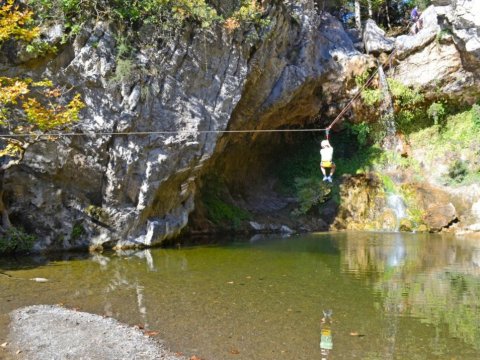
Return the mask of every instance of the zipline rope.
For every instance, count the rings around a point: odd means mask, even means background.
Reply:
[[[267,129],[245,130],[183,130],[161,131],[152,131],[120,132],[100,132],[68,133],[33,133],[13,134],[9,135],[5,134],[0,134],[0,138],[23,137],[54,137],[65,136],[69,137],[82,136],[91,136],[96,135],[100,136],[117,135],[119,136],[124,135],[139,135],[162,134],[166,135],[183,134],[198,134],[221,133],[263,133],[286,132],[320,132],[328,130],[325,128],[323,129]]]
[[[328,138],[331,129],[343,116],[350,108],[373,79],[378,72],[378,66],[377,68],[358,91],[355,95],[340,112],[337,116],[327,128],[317,129],[263,129],[241,130],[183,130],[161,131],[144,131],[122,132],[89,132],[75,133],[71,132],[67,133],[31,133],[9,134],[0,134],[0,138],[18,138],[35,137],[39,138],[43,137],[68,137],[91,136],[126,136],[159,135],[195,134],[208,134],[212,133],[223,134],[254,133],[276,133],[299,132],[326,132]],[[381,66],[382,68],[393,59],[396,49],[394,49],[385,62]]]
[[[338,122],[353,104],[354,102],[371,82],[375,76],[378,72],[378,66],[376,69],[359,90],[356,94],[342,110],[332,122],[326,129],[328,131],[332,128],[334,124]],[[395,48],[385,62],[381,65],[382,69],[385,65],[386,64],[391,62],[396,51],[396,49]]]

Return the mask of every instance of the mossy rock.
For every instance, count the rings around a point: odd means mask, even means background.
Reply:
[[[89,205],[85,210],[86,213],[93,218],[102,222],[107,222],[109,218],[108,214],[105,210],[100,207],[95,206],[93,205]]]
[[[411,220],[407,219],[402,219],[400,223],[399,230],[403,232],[412,232],[414,227],[414,225]]]
[[[381,229],[384,230],[395,230],[397,225],[397,220],[396,215],[394,211],[390,209],[386,209],[381,215],[380,217]]]
[[[427,226],[428,225],[422,224],[421,224],[417,227],[416,232],[422,233],[427,232],[429,232],[429,230]]]

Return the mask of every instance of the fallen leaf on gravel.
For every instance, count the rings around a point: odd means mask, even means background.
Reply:
[[[144,334],[151,337],[155,336],[159,334],[159,331],[144,331]]]
[[[366,335],[362,334],[361,334],[357,332],[350,332],[350,336],[353,336],[362,337]]]
[[[8,344],[8,342],[5,342],[1,344],[0,347],[5,348]]]

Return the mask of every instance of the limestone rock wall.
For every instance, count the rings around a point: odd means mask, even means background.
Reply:
[[[375,64],[374,58],[357,52],[340,22],[328,14],[318,15],[311,0],[292,2],[273,0],[265,4],[271,23],[265,28],[243,27],[231,33],[220,27],[207,30],[188,27],[167,40],[147,26],[139,30],[140,49],[126,66],[127,73],[118,79],[117,39],[111,25],[99,22],[84,29],[72,43],[62,48],[55,58],[43,61],[0,55],[0,70],[40,78],[47,76],[82,93],[87,106],[74,130],[84,136],[60,138],[52,142],[39,142],[29,147],[22,164],[4,174],[4,197],[14,224],[20,224],[38,235],[37,248],[70,248],[78,246],[109,244],[120,246],[153,245],[179,234],[187,224],[189,213],[195,208],[196,180],[212,160],[222,162],[222,156],[236,146],[248,146],[256,137],[230,137],[214,132],[229,129],[265,129],[309,125],[315,117],[316,125],[327,124],[351,96],[352,78]],[[477,1],[452,1],[430,8],[423,35],[401,40],[405,50],[393,76],[407,84],[442,92],[472,101],[478,93],[479,61]],[[221,169],[242,177],[242,164],[229,162],[225,155]],[[102,132],[153,132],[158,133],[130,135],[98,135]],[[451,34],[437,40],[438,29],[450,29]]]
[[[266,8],[272,23],[261,31],[253,27],[243,28],[231,33],[220,27],[209,30],[188,28],[167,42],[148,27],[140,30],[141,47],[129,65],[129,73],[119,80],[114,76],[118,65],[115,33],[109,24],[98,23],[82,32],[52,60],[33,67],[20,61],[15,69],[16,73],[37,77],[49,76],[59,83],[71,86],[82,94],[87,107],[74,130],[85,136],[61,137],[52,142],[39,142],[29,147],[22,164],[4,174],[5,199],[14,223],[21,224],[38,235],[37,248],[70,248],[78,246],[107,244],[121,246],[151,245],[177,235],[186,226],[189,213],[194,209],[195,180],[213,154],[223,149],[218,144],[221,134],[213,132],[201,133],[232,128],[266,128],[282,126],[292,120],[299,123],[317,113],[320,107],[346,96],[346,79],[361,71],[368,61],[356,51],[340,23],[329,15],[318,17],[312,1],[300,1],[287,7],[280,1],[271,1]],[[147,131],[171,133],[132,135],[98,135],[103,132],[143,132]],[[326,94],[320,101],[318,92]]]

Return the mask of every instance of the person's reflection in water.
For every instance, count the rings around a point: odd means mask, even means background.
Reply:
[[[323,310],[323,317],[321,321],[321,336],[320,345],[322,360],[327,360],[330,352],[333,348],[332,327],[331,329],[332,319],[332,314],[333,314],[332,310]]]

